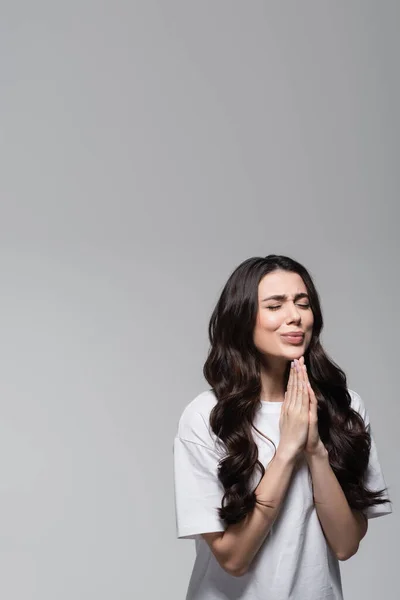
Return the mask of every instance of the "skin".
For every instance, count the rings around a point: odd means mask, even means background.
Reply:
[[[258,290],[258,311],[254,335],[254,343],[263,357],[261,372],[262,391],[261,396],[262,400],[273,402],[286,401],[285,374],[288,361],[296,364],[289,377],[288,386],[303,386],[306,397],[309,419],[308,438],[303,452],[308,455],[326,455],[326,450],[320,439],[318,431],[317,408],[317,401],[314,393],[309,383],[304,361],[304,354],[311,341],[314,320],[308,297],[295,298],[296,294],[302,293],[307,295],[307,289],[301,277],[296,273],[279,270],[268,274],[261,280]],[[292,344],[282,338],[282,334],[292,331],[304,331],[304,338],[301,344]],[[265,299],[277,294],[285,294],[286,300]],[[281,409],[287,411],[287,401]]]
[[[286,392],[284,377],[288,362],[301,358],[310,344],[314,319],[307,297],[294,301],[294,295],[298,293],[307,293],[306,287],[299,274],[279,270],[268,274],[260,281],[258,291],[258,311],[253,336],[254,343],[263,357],[261,372],[262,394],[260,399],[268,401],[283,401]],[[284,340],[281,335],[293,330],[302,330],[305,334],[303,342],[297,345],[292,344]],[[277,294],[286,294],[289,298],[284,301],[271,300],[263,301],[268,297]]]
[[[302,356],[299,361],[294,360],[295,364],[291,369],[288,384],[288,391],[291,389],[295,390],[298,389],[303,389],[303,404],[308,414],[308,433],[303,452],[307,457],[317,456],[324,458],[328,457],[328,452],[325,447],[320,438],[318,428],[318,418],[317,413],[318,401],[308,379],[307,370],[304,361],[304,356]],[[294,410],[294,405],[298,403],[294,402],[292,398],[290,401],[287,393],[282,407],[282,411],[287,418],[289,412]]]

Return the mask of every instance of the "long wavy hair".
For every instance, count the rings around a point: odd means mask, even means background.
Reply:
[[[255,469],[259,467],[262,479],[265,472],[264,466],[258,459],[258,449],[252,433],[253,423],[261,399],[261,366],[262,356],[254,344],[253,336],[258,310],[258,285],[265,275],[278,270],[299,273],[307,289],[314,320],[311,341],[304,355],[309,380],[318,400],[318,428],[320,437],[328,451],[330,464],[342,488],[350,507],[358,510],[388,501],[380,497],[388,490],[371,491],[366,488],[364,478],[368,464],[371,445],[370,433],[359,413],[350,407],[351,398],[347,388],[345,372],[328,357],[320,342],[323,320],[319,297],[311,276],[301,264],[286,256],[272,254],[265,257],[255,257],[245,260],[234,270],[224,287],[210,319],[208,331],[211,346],[203,370],[204,375],[216,395],[217,401],[210,414],[211,429],[226,449],[226,454],[218,465],[218,477],[225,490],[218,512],[220,517],[227,525],[239,522],[255,507],[256,503],[265,504],[256,497],[255,488],[250,490],[250,482]],[[288,360],[285,376],[286,386],[289,377],[290,365]]]

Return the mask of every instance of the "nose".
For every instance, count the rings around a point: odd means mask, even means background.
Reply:
[[[301,315],[299,310],[293,302],[292,304],[288,304],[288,316],[287,318],[288,322],[293,322],[291,321],[299,322],[301,318]]]

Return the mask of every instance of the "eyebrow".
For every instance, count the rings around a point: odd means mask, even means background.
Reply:
[[[273,295],[263,299],[261,302],[267,301],[268,300],[277,300],[281,301],[289,299],[287,295]],[[294,300],[297,300],[301,298],[307,298],[308,300],[308,294],[304,293],[299,293],[294,295]]]

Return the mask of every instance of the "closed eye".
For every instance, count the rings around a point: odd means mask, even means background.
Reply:
[[[268,306],[266,307],[270,310],[275,310],[279,308],[280,308],[281,305],[278,305],[274,306]],[[307,309],[310,308],[310,304],[298,304],[299,307]]]

